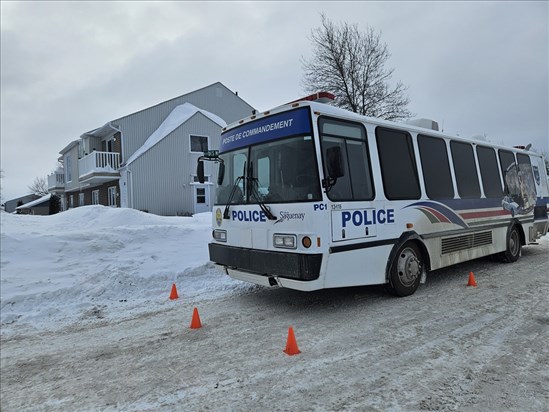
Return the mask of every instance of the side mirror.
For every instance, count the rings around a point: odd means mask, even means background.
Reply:
[[[204,162],[201,160],[200,159],[197,163],[197,176],[200,183],[203,184],[205,180],[204,169]]]
[[[345,174],[343,167],[343,159],[340,146],[335,146],[327,149],[326,154],[326,162],[328,177],[335,179],[339,178],[344,176]]]
[[[222,185],[224,178],[225,170],[225,166],[223,162],[221,162],[219,163],[219,167],[218,174],[217,183],[219,186]]]

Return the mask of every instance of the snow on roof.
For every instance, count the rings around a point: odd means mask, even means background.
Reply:
[[[217,124],[221,127],[226,127],[226,122],[216,115],[205,110],[197,108],[197,107],[189,103],[185,103],[176,107],[175,107],[158,128],[155,132],[153,132],[141,147],[135,152],[130,157],[123,166],[127,166],[130,164],[163,139],[178,127],[199,112]]]
[[[46,194],[48,195],[43,196],[40,198],[30,202],[17,207],[16,206],[16,210],[20,209],[29,208],[33,206],[35,206],[50,199],[52,195],[50,194]]]
[[[81,134],[81,138],[88,136],[95,137],[102,137],[107,136],[119,131],[119,130],[115,124],[114,126],[111,122],[107,122],[106,124],[100,127],[88,132]]]

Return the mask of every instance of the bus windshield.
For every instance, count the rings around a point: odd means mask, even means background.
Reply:
[[[279,203],[309,201],[319,201],[322,197],[313,140],[311,136],[303,135],[264,143],[220,154],[225,166],[225,172],[222,184],[217,188],[216,199],[216,205],[237,204]]]

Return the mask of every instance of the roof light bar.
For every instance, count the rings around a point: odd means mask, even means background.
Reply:
[[[335,96],[331,93],[327,92],[320,92],[307,96],[301,98],[287,103],[288,104],[297,103],[295,102],[304,101],[313,101],[321,103],[328,103],[334,100],[335,100]]]

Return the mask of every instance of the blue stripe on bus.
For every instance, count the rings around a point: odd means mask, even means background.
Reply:
[[[481,199],[450,199],[438,200],[442,203],[451,208],[455,210],[467,210],[476,209],[491,208],[502,207],[502,198],[483,198]]]
[[[283,137],[303,134],[306,135],[311,135],[312,131],[310,113],[308,107],[304,107],[299,109],[281,113],[263,118],[243,125],[225,132],[221,136],[220,153],[246,146],[277,139]]]

